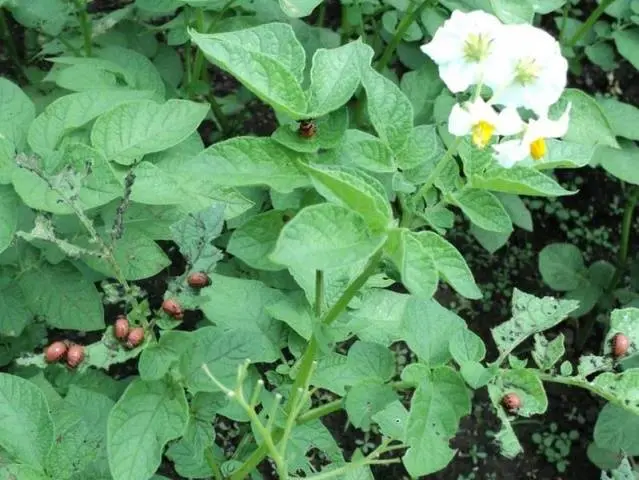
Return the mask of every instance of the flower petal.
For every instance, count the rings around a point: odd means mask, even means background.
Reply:
[[[453,106],[453,107],[449,116],[448,123],[448,129],[451,134],[457,136],[465,136],[471,132],[473,121],[469,111],[457,104]]]
[[[529,153],[529,149],[527,145],[520,140],[509,140],[492,146],[495,152],[495,158],[502,167],[510,168],[515,164],[525,159]]]
[[[495,124],[496,128],[496,134],[506,136],[518,134],[524,129],[525,124],[516,109],[511,107],[507,107],[499,113]]]

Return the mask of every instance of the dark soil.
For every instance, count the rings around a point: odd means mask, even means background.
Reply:
[[[535,232],[517,230],[507,245],[491,256],[461,228],[452,233],[451,239],[463,253],[483,290],[490,292],[490,298],[482,302],[463,303],[444,286],[438,293],[438,300],[458,310],[491,349],[490,329],[507,318],[513,285],[535,295],[553,294],[542,282],[537,267],[537,254],[545,246],[554,242],[573,242],[585,253],[586,261],[607,260],[614,263],[621,216],[619,183],[598,169],[557,172],[558,180],[568,188],[579,188],[579,194],[554,201],[526,200],[533,213]],[[586,452],[596,417],[603,403],[586,392],[548,384],[549,412],[544,416],[521,422],[514,427],[526,453],[512,460],[500,456],[492,436],[500,428],[484,389],[475,393],[473,413],[462,421],[459,432],[451,444],[459,453],[447,469],[424,478],[441,480],[476,479],[518,480],[523,479],[558,480],[576,478],[583,480],[599,479],[599,472],[588,460]],[[570,76],[570,85],[592,94],[617,92],[621,100],[639,106],[639,78],[636,69],[622,60],[612,76],[585,62],[581,76]],[[561,473],[538,452],[532,434],[548,430],[551,423],[557,424],[559,432],[578,431],[580,436],[572,445],[567,473]],[[255,99],[247,105],[243,114],[235,121],[239,134],[268,136],[278,127],[272,109]],[[184,273],[184,262],[170,242],[161,242],[161,246],[173,261],[171,267],[155,277],[138,282],[147,294],[152,308],[159,309],[169,278]],[[368,438],[360,431],[348,426],[344,411],[324,417],[323,422],[333,433],[347,458],[369,440],[374,444],[378,439],[374,433]],[[236,92],[239,83],[223,72],[210,68],[212,87],[216,96],[222,97]],[[410,478],[401,465],[373,468],[375,479],[401,480]],[[12,78],[19,78],[19,72],[7,56],[4,43],[0,45],[0,74]],[[92,12],[107,12],[131,2],[127,0],[95,0],[89,4]],[[569,359],[574,359],[582,353],[570,347],[580,325],[574,322],[564,324],[560,329],[567,337]],[[339,2],[328,0],[325,24],[337,29],[340,24]],[[117,377],[134,374],[136,366],[133,360],[108,372]],[[226,425],[217,433],[221,444],[233,443],[235,427]],[[202,125],[200,132],[207,144],[216,136],[213,122]],[[608,237],[569,236],[579,228],[591,231],[607,231]],[[18,46],[22,45],[23,32],[8,15],[12,33]],[[600,344],[602,331],[596,330],[585,348],[596,351]],[[166,460],[159,472],[172,479],[181,479]],[[259,467],[265,478],[275,478],[267,461]],[[68,338],[70,332],[51,331],[50,339]],[[584,15],[589,14],[595,1],[581,2]],[[185,322],[186,328],[193,328],[201,316],[194,315]],[[107,311],[110,318],[121,312],[115,307]],[[495,358],[494,348],[487,358]],[[552,30],[552,22],[543,22]],[[85,343],[96,339],[84,338]]]

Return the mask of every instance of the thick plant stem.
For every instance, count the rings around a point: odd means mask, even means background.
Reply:
[[[333,306],[320,318],[319,322],[329,325],[345,310],[348,304],[369,278],[375,272],[383,253],[383,246],[382,244],[370,259],[367,265],[357,278],[351,283]],[[313,334],[303,354],[300,366],[291,391],[295,392],[309,384],[319,346]],[[270,450],[263,444],[249,456],[239,469],[230,476],[231,480],[241,480],[247,477],[253,469],[255,469]],[[294,413],[294,395],[290,395],[284,409],[290,415]],[[277,444],[283,437],[283,430],[274,430],[272,434],[273,443]],[[320,285],[316,283],[316,299],[318,296],[317,291]],[[323,277],[321,288],[323,292]],[[321,279],[318,274],[316,280]]]
[[[204,452],[205,458],[210,469],[214,476],[215,480],[223,480],[223,476],[211,450],[211,449],[207,448]]]
[[[387,65],[406,32],[410,26],[420,14],[425,7],[430,3],[430,0],[423,0],[418,6],[413,2],[400,22],[393,37],[386,47],[382,55],[375,68],[380,73]]]
[[[86,0],[73,0],[76,7],[84,40],[84,48],[85,56],[90,57],[92,56],[92,26],[86,8]]]
[[[587,19],[575,33],[566,43],[565,46],[569,47],[573,47],[593,26],[609,6],[617,0],[603,0],[599,5],[590,15]]]

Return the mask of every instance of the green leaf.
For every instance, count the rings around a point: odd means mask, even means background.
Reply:
[[[568,131],[563,138],[568,141],[590,146],[595,145],[605,145],[616,147],[617,143],[609,122],[601,108],[594,99],[582,91],[570,88],[565,90],[560,99],[550,110],[551,117],[565,111],[567,104],[571,102],[572,106],[570,114],[570,121]]]
[[[474,361],[468,361],[460,365],[460,373],[469,386],[474,389],[478,389],[485,386],[493,379],[496,374],[496,369],[491,369],[484,367],[481,363]]]
[[[515,288],[513,293],[512,304],[512,318],[492,329],[491,333],[500,353],[509,352],[516,346],[528,337],[534,334],[552,328],[563,320],[578,307],[578,302],[570,300],[558,300],[552,297],[538,298]]]
[[[614,399],[615,404],[639,416],[639,399],[637,393],[639,390],[639,369],[631,369],[619,374],[607,372],[598,375],[591,383],[605,398]]]
[[[0,335],[8,337],[18,337],[33,318],[33,314],[28,307],[26,300],[15,275],[11,271],[0,269],[0,311],[4,312],[2,320],[0,323]]]
[[[486,230],[496,232],[508,232],[512,231],[512,223],[509,216],[500,201],[491,193],[484,190],[465,188],[462,191],[456,192],[451,196],[451,200],[456,204],[473,223]]]
[[[252,362],[273,361],[272,348],[265,352],[261,342],[255,342],[245,330],[227,331],[217,327],[203,327],[192,333],[195,338],[193,347],[182,355],[180,362],[180,372],[185,378],[189,389],[192,393],[201,392],[218,392],[218,388],[206,374],[202,368],[203,363],[207,365],[212,374],[224,385],[232,389],[235,384],[238,366],[248,359]]]
[[[467,298],[474,299],[481,298],[482,295],[474,280],[473,275],[460,252],[450,243],[441,236],[433,232],[420,232],[412,235],[419,240],[424,248],[428,250],[434,261],[437,269],[442,278],[454,288],[459,293]]]
[[[413,308],[407,309],[408,304],[416,299],[410,295],[402,294],[383,289],[364,290],[359,308],[350,311],[351,320],[348,325],[361,340],[368,342],[373,342],[388,346],[401,338],[401,325],[405,314],[417,314],[417,309]],[[431,300],[425,303],[435,302]]]
[[[468,329],[459,329],[450,337],[449,344],[449,350],[454,360],[460,365],[472,361],[477,362],[483,360],[486,353],[486,348],[480,337]]]
[[[594,146],[554,139],[547,139],[546,143],[547,149],[546,155],[541,159],[535,161],[535,167],[540,170],[563,168],[580,168],[589,164],[592,160],[595,150]]]
[[[257,96],[265,102],[297,119],[302,118],[307,110],[307,101],[301,86],[303,69],[305,65],[305,52],[290,26],[282,23],[270,23],[251,28],[229,32],[213,34],[202,34],[190,29],[188,33],[194,43],[201,49],[208,60],[222,69],[229,72]]]
[[[533,232],[533,222],[531,214],[526,205],[519,196],[508,194],[498,193],[496,196],[500,201],[514,224],[519,227],[530,232]]]
[[[323,0],[279,0],[280,7],[284,13],[290,17],[297,18],[305,17],[311,14],[317,5],[319,5]]]
[[[406,425],[408,418],[408,412],[404,406],[398,399],[386,405],[384,409],[375,413],[372,417],[372,420],[378,424],[381,432],[384,435],[403,442],[405,438]]]
[[[115,199],[122,196],[124,189],[107,160],[100,152],[84,144],[78,143],[71,143],[63,151],[53,153],[51,158],[63,158],[64,167],[59,172],[48,177],[49,182],[57,187],[56,191],[44,180],[34,173],[23,168],[14,170],[12,180],[15,189],[25,203],[32,208],[58,214],[68,214],[73,213],[73,209],[63,197],[60,190],[66,198],[75,200],[77,207],[86,210],[105,205]]]
[[[313,332],[314,315],[307,300],[303,292],[299,291],[295,291],[287,294],[277,301],[267,304],[265,309],[268,314],[275,319],[284,322],[300,336],[306,340],[310,339]]]
[[[222,230],[224,221],[224,206],[220,204],[213,204],[207,209],[187,216],[171,226],[172,237],[193,271],[212,271],[216,264],[221,258],[221,252],[213,245],[213,241],[218,237]]]
[[[557,243],[545,246],[539,254],[539,269],[545,283],[553,289],[559,291],[567,291],[576,289],[587,277],[587,273],[582,254],[578,248],[572,244],[562,243]]]
[[[187,425],[188,413],[188,406],[183,389],[179,385],[160,382],[146,382],[136,379],[128,388],[109,414],[107,429],[107,444],[109,463],[114,480],[146,480],[155,473],[161,462],[162,453],[166,444],[182,435]]]
[[[143,350],[138,363],[138,369],[142,380],[149,381],[159,380],[167,374],[172,366],[177,363],[181,355],[188,350],[192,346],[194,339],[192,335],[188,332],[173,330],[169,330],[164,332],[157,343],[151,343]]]
[[[261,270],[276,271],[281,270],[285,267],[271,261],[268,256],[274,249],[276,242],[285,223],[285,216],[283,211],[277,210],[272,210],[250,218],[232,233],[227,246],[227,252],[242,260],[246,264],[254,268]]]
[[[139,280],[151,277],[158,273],[171,264],[170,260],[155,241],[138,232],[128,232],[125,230],[124,235],[114,243],[113,254],[114,258],[121,270],[123,276],[128,280]],[[105,259],[94,257],[87,257],[83,260],[92,268],[107,275],[115,277],[115,272],[111,264]]]
[[[501,370],[496,380],[488,386],[489,393],[491,400],[496,408],[502,408],[502,400],[504,396],[510,393],[515,393],[520,399],[522,404],[517,413],[519,416],[526,417],[545,413],[548,407],[548,401],[544,387],[542,382],[536,374],[535,370],[520,368],[517,369]]]
[[[282,193],[288,193],[297,188],[309,185],[308,177],[300,170],[296,162],[302,155],[292,151],[268,138],[246,137],[236,137],[229,140],[215,144],[205,150],[192,161],[193,168],[198,168],[198,175],[206,176],[208,182],[218,185],[227,186],[243,186],[266,185]]]
[[[387,348],[379,344],[357,341],[353,345],[349,350],[347,356],[346,366],[352,373],[362,380],[372,380],[382,382],[388,381],[395,373],[395,360],[391,351]]]
[[[19,284],[27,302],[34,314],[41,316],[45,319],[48,325],[62,329],[71,329],[83,331],[99,330],[104,328],[104,314],[101,298],[95,286],[89,282],[82,274],[68,263],[64,262],[57,265],[43,264],[37,269],[27,271],[19,278]]]
[[[174,146],[183,141],[193,133],[205,117],[210,107],[206,105],[184,100],[172,99],[162,105],[149,100],[143,100],[121,105],[100,116],[96,121],[91,132],[91,141],[94,147],[103,152],[108,159],[124,165],[130,165],[148,153],[158,152]]]
[[[52,478],[36,468],[23,464],[8,464],[0,466],[0,480],[13,480],[17,479],[24,480],[49,480]]]
[[[243,334],[253,342],[255,349],[260,352],[259,360],[268,361],[273,361],[280,357],[279,343],[281,336],[281,323],[269,317],[266,311],[268,306],[281,300],[283,295],[281,291],[268,287],[259,281],[229,277],[216,274],[210,274],[211,286],[200,290],[205,299],[200,307],[206,317],[221,330]]]
[[[377,179],[357,170],[345,167],[302,165],[302,169],[308,173],[316,190],[329,201],[350,209],[360,214],[366,221],[372,231],[384,231],[389,225],[393,217],[392,211],[383,186]]]
[[[639,69],[639,55],[637,52],[637,47],[639,44],[639,28],[634,28],[621,30],[621,29],[615,31],[612,35],[618,52],[632,64],[635,68]]]
[[[348,416],[349,421],[354,427],[359,428],[366,432],[370,430],[372,415],[380,411],[389,404],[397,400],[397,395],[391,386],[372,381],[365,381],[356,384],[348,390],[345,399],[344,406]]]
[[[371,172],[383,173],[394,172],[397,170],[393,156],[393,153],[386,144],[373,135],[359,130],[350,129],[346,131],[340,144],[334,153],[336,158],[345,165],[358,167]]]
[[[460,418],[470,413],[470,400],[467,389],[459,375],[454,371],[446,367],[441,367],[432,371],[430,378],[424,378],[418,386],[412,398],[406,431],[406,442],[409,448],[403,458],[403,462],[409,474],[414,477],[431,474],[444,468],[452,459],[455,453],[448,445],[449,439],[457,433]]]
[[[24,150],[24,144],[29,126],[35,117],[35,106],[28,96],[15,84],[4,78],[0,78],[0,105],[2,105],[0,112],[0,136],[6,139],[19,151]]]
[[[535,12],[534,9],[533,2],[514,0],[490,0],[490,4],[497,17],[505,23],[510,24],[532,23],[533,17]]]
[[[472,184],[475,188],[522,195],[547,196],[557,196],[568,195],[574,193],[567,190],[560,186],[555,180],[541,172],[532,168],[526,167],[515,166],[509,169],[494,165],[485,172],[480,175],[474,175],[472,178]]]
[[[639,415],[632,413],[613,404],[607,403],[599,414],[594,429],[594,439],[597,445],[604,447],[608,450],[617,451],[622,451],[628,455],[639,455]]]
[[[407,72],[402,76],[400,84],[401,89],[411,102],[414,113],[414,123],[418,125],[426,123],[432,122],[433,107],[435,100],[443,89],[444,85],[439,76],[437,66],[431,62],[426,62],[422,67],[417,70]]]
[[[62,31],[69,18],[73,11],[72,6],[62,0],[35,0],[27,2],[11,2],[10,9],[12,14],[17,21],[26,27],[41,31],[53,37],[57,37]]]
[[[429,301],[423,301],[412,298],[407,303],[403,318],[401,336],[415,354],[424,362],[429,365],[443,365],[452,358],[449,348],[449,339],[459,330],[465,329],[466,325],[463,319],[433,300]]]
[[[29,381],[6,373],[0,373],[0,414],[2,418],[0,425],[0,445],[11,457],[20,462],[42,469],[47,455],[54,441],[53,424],[45,397],[38,387]]]
[[[612,129],[615,135],[634,140],[639,140],[639,133],[631,126],[639,122],[639,108],[629,104],[625,103],[613,98],[608,98],[600,97],[597,101],[610,123]]]
[[[397,85],[367,65],[361,65],[362,75],[362,83],[366,92],[368,113],[371,121],[380,139],[387,144],[394,153],[400,152],[404,149],[413,129],[413,110],[410,102]]]
[[[283,228],[270,259],[274,262],[289,266],[303,266],[309,269],[322,270],[349,265],[368,258],[384,244],[385,237],[381,235],[375,235],[369,231],[363,218],[358,214],[349,209],[335,205],[327,204],[320,204],[304,208],[290,221]]]
[[[310,86],[308,92],[308,117],[313,118],[322,116],[339,108],[347,103],[354,93],[360,82],[360,65],[369,65],[374,53],[372,48],[359,39],[334,49],[318,49],[313,56],[313,61],[310,73]]]
[[[474,224],[471,224],[469,232],[479,243],[486,251],[492,254],[507,244],[511,236],[512,232],[492,232],[481,228]]]
[[[66,95],[52,102],[31,124],[28,134],[28,143],[32,150],[37,154],[44,157],[55,150],[63,136],[81,127],[101,115],[125,103],[151,97],[151,92],[120,89],[91,91]]]
[[[598,147],[594,154],[593,163],[599,163],[608,172],[619,179],[632,184],[639,185],[639,171],[636,167],[639,157],[639,149],[634,145],[624,145],[622,149],[613,148],[605,146]]]
[[[47,460],[47,471],[51,477],[78,479],[84,476],[98,476],[91,473],[97,471],[104,471],[104,477],[100,474],[99,478],[110,477],[106,448],[107,421],[109,413],[115,402],[104,395],[71,385],[65,400],[54,407],[53,412],[55,424],[55,436],[56,440]]]
[[[18,225],[19,205],[20,200],[14,190],[11,186],[0,186],[0,253],[7,249],[12,243]]]
[[[347,108],[341,108],[313,121],[317,132],[310,138],[300,135],[300,123],[296,121],[282,125],[272,134],[271,138],[275,141],[294,151],[302,153],[314,153],[320,150],[330,150],[337,146],[341,140],[348,126],[349,119]]]
[[[534,336],[535,342],[532,357],[541,370],[550,370],[561,358],[565,354],[564,337],[562,333],[549,342],[542,334],[537,334]]]
[[[396,152],[396,162],[399,168],[406,170],[417,168],[421,171],[430,170],[435,167],[436,163],[441,157],[443,153],[442,143],[437,134],[437,129],[435,125],[420,125],[412,129],[404,147],[400,152]]]
[[[393,239],[388,248],[388,254],[401,276],[402,282],[409,291],[416,296],[424,300],[430,299],[436,291],[439,279],[435,261],[433,256],[429,250],[423,246],[417,235],[407,230],[401,230],[391,237]]]

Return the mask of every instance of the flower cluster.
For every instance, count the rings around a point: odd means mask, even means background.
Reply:
[[[529,158],[540,160],[546,153],[545,139],[564,136],[568,128],[570,104],[558,120],[548,119],[548,110],[560,97],[566,85],[568,63],[561,53],[559,43],[551,36],[542,30],[527,24],[504,25],[494,16],[482,11],[464,12],[454,11],[451,17],[438,29],[431,42],[422,46],[422,50],[438,65],[440,76],[452,93],[460,93],[475,85],[473,100],[454,106],[449,117],[449,132],[456,136],[470,135],[473,144],[482,149],[496,137],[516,137],[493,144],[496,159],[503,167],[510,167],[516,163]],[[532,111],[536,117],[524,123],[519,114],[520,108]],[[482,85],[492,89],[492,98],[485,102],[480,96]]]

